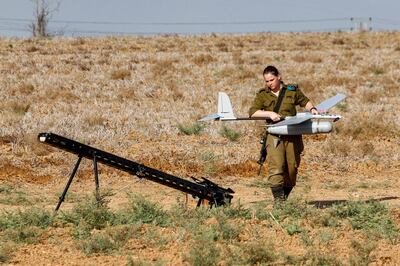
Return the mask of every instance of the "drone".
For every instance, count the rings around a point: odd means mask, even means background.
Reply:
[[[293,116],[287,116],[282,120],[276,123],[266,123],[266,131],[271,134],[282,135],[300,135],[307,134],[330,133],[333,128],[332,122],[335,122],[342,118],[340,115],[335,115],[327,114],[328,110],[336,105],[348,96],[344,94],[340,93],[332,97],[315,106],[321,114],[314,115],[309,112],[300,112]],[[223,92],[218,92],[218,109],[217,113],[208,115],[200,119],[199,121],[207,121],[211,120],[220,121],[230,121],[253,120],[266,120],[266,118],[254,117],[236,117],[233,111],[232,105],[229,96]]]

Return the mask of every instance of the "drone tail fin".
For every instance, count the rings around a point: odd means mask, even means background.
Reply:
[[[217,109],[218,113],[209,115],[200,119],[199,121],[218,120],[234,120],[238,119],[234,116],[232,105],[229,97],[226,93],[222,92],[219,92],[218,97],[218,104]]]
[[[226,93],[222,92],[219,92],[218,97],[218,115],[222,116],[221,117],[221,120],[235,120],[236,118],[234,114],[231,102],[229,97]]]

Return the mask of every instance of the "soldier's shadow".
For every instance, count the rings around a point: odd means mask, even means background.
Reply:
[[[345,203],[349,201],[350,200],[319,200],[321,201],[316,200],[318,201],[311,201],[307,202],[307,204],[312,205],[314,205],[314,207],[322,209],[330,207],[333,205],[338,204]],[[388,196],[390,197],[381,197],[383,198],[365,200],[364,202],[369,203],[367,202],[381,201],[392,200],[396,199],[400,199],[400,197],[392,196]]]

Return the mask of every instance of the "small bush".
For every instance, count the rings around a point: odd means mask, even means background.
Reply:
[[[216,59],[210,55],[206,54],[207,55],[201,54],[203,55],[199,55],[193,58],[193,62],[197,65],[199,66],[204,65],[206,65],[216,61]]]
[[[132,235],[132,231],[130,227],[123,226],[125,227],[110,227],[105,230],[95,232],[87,237],[81,239],[78,243],[78,247],[87,255],[98,253],[109,254],[116,250],[117,250],[124,246],[128,240]]]
[[[11,101],[10,106],[14,113],[15,113],[21,116],[25,115],[25,113],[27,113],[30,107],[30,104],[28,103],[22,102],[24,103],[18,102],[12,102]]]
[[[273,216],[277,219],[282,221],[283,220],[289,216],[291,220],[298,220],[312,215],[313,210],[306,205],[305,202],[290,199],[289,200],[284,203],[285,204],[276,205],[276,206],[272,211]]]
[[[251,211],[248,209],[243,208],[239,201],[237,204],[233,205],[234,204],[225,207],[219,208],[227,217],[232,218],[240,218],[251,219]]]
[[[245,255],[245,262],[248,264],[253,265],[268,264],[273,262],[277,259],[277,255],[275,254],[274,247],[270,244],[260,243],[258,240],[257,242],[253,242],[247,243],[243,245],[243,249],[246,250]]]
[[[182,206],[176,205],[169,212],[170,216],[174,218],[173,223],[174,221],[174,226],[180,226],[188,229],[192,231],[196,232],[201,225],[208,219],[212,217],[213,213],[210,209],[203,206],[199,207],[200,208],[192,209],[186,208]]]
[[[210,151],[206,151],[201,154],[201,160],[205,163],[203,164],[204,170],[204,174],[210,176],[214,175],[218,172],[217,161],[219,160],[219,156]]]
[[[39,51],[39,48],[38,48],[34,46],[30,46],[25,50],[30,53],[34,52]]]
[[[393,242],[398,242],[400,239],[400,230],[392,219],[387,208],[381,203],[377,201],[372,201],[370,202],[348,202],[344,204],[336,205],[332,208],[332,214],[338,217],[348,219],[353,228],[353,229],[366,231],[369,235],[373,235],[384,238],[389,239]]]
[[[12,241],[16,243],[26,243],[31,244],[36,243],[38,242],[38,238],[42,233],[43,231],[39,228],[35,226],[25,226],[27,227],[22,227],[14,229],[9,229],[4,232],[4,238],[10,241]]]
[[[177,126],[179,132],[185,135],[199,135],[202,131],[204,128],[205,127],[201,124],[196,122],[191,125],[187,126],[184,125],[179,123]]]
[[[10,243],[6,243],[2,242],[0,246],[0,263],[4,263],[8,261],[13,257],[13,253],[15,249],[15,245]]]
[[[96,114],[92,114],[84,119],[86,124],[91,127],[95,126],[104,125],[104,124],[106,121],[107,120],[100,115]]]
[[[365,243],[360,243],[355,240],[352,240],[351,244],[352,248],[356,251],[357,256],[351,256],[350,261],[350,265],[368,265],[374,261],[374,258],[371,257],[371,252],[377,247],[377,243],[373,241]]]
[[[41,209],[36,208],[32,208],[25,211],[9,212],[4,212],[0,217],[0,229],[4,230],[5,229],[12,229],[19,228],[27,226],[35,226],[44,229],[52,225],[54,218],[52,214],[48,211]]]
[[[185,260],[189,262],[190,265],[199,266],[203,266],[216,265],[220,258],[220,250],[214,241],[200,237],[198,237],[193,243],[189,253],[185,256]]]
[[[233,130],[225,126],[223,126],[219,133],[220,133],[221,136],[226,138],[230,140],[231,141],[236,141],[240,138],[241,134],[242,133]]]
[[[12,184],[6,183],[2,184],[0,184],[0,194],[6,194],[8,195],[12,193],[15,189],[15,188]]]
[[[237,239],[240,233],[240,227],[228,221],[226,216],[221,213],[222,214],[220,214],[216,216],[218,223],[215,227],[216,232],[219,239],[227,240],[231,241]]]
[[[100,232],[93,235],[85,239],[80,242],[79,242],[78,246],[86,255],[90,255],[96,253],[105,253],[107,254],[112,252],[112,251],[117,249],[117,247],[110,237],[106,234]]]
[[[77,225],[79,224],[81,220],[84,220],[91,229],[101,229],[105,227],[109,224],[112,224],[114,219],[114,215],[107,206],[109,202],[107,198],[111,195],[111,192],[104,192],[99,195],[95,195],[92,197],[80,203],[74,207],[71,214],[64,215],[63,219],[68,222],[71,222]]]
[[[285,228],[287,233],[290,235],[292,235],[300,233],[303,231],[298,224],[290,224]]]
[[[82,219],[81,219],[79,223],[76,227],[74,227],[72,234],[75,240],[83,240],[88,238],[91,236],[91,232],[93,228]]]
[[[343,264],[334,256],[332,256],[323,254],[314,251],[307,253],[303,260],[308,262],[306,265],[326,265],[339,266]]]
[[[35,89],[34,85],[33,85],[29,83],[23,83],[23,84],[19,86],[18,90],[23,94],[24,94],[28,95],[32,93]]]
[[[177,68],[175,66],[174,61],[170,59],[165,59],[167,60],[155,60],[151,68],[151,73],[152,73],[154,78],[158,79],[161,77],[171,75],[171,73],[175,73],[177,72]]]
[[[131,75],[130,71],[126,70],[116,70],[111,73],[111,79],[116,80],[126,79],[130,77]]]
[[[160,207],[156,204],[146,200],[143,196],[132,194],[130,196],[129,205],[127,209],[117,214],[116,217],[115,223],[122,224],[148,223],[161,226],[166,226],[171,223],[171,219],[168,214]]]
[[[335,38],[332,40],[332,44],[339,45],[344,45],[345,43],[345,41],[341,38]]]

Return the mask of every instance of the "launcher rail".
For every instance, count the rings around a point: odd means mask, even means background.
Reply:
[[[215,183],[205,178],[199,179],[193,178],[194,182],[189,181],[155,169],[133,161],[126,159],[110,153],[53,133],[41,133],[37,136],[39,141],[63,150],[77,155],[78,159],[74,167],[62,194],[59,198],[55,211],[59,209],[78,169],[82,158],[85,158],[93,161],[96,189],[97,195],[99,191],[99,179],[97,163],[101,163],[120,170],[127,172],[140,178],[143,178],[189,194],[198,199],[197,206],[200,206],[203,201],[207,200],[211,206],[218,206],[230,204],[233,196],[234,191],[229,188],[227,189],[221,187]]]

